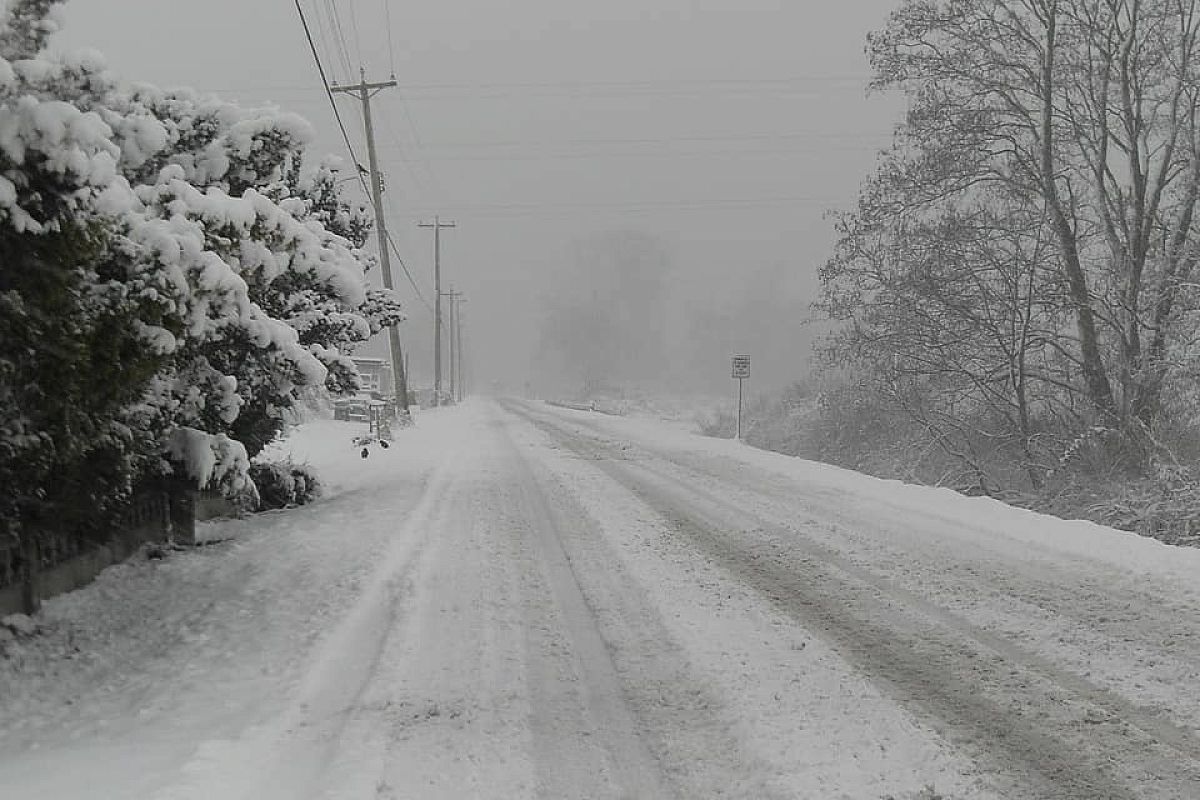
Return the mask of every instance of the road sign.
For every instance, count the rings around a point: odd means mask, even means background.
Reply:
[[[751,359],[749,355],[733,355],[732,360],[732,378],[738,381],[737,439],[741,442],[742,436],[743,394],[743,382],[750,377]]]

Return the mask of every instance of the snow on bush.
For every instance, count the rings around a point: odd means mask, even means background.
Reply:
[[[60,509],[116,507],[146,478],[170,475],[234,495],[247,489],[251,459],[282,430],[284,419],[308,387],[355,391],[359,378],[347,356],[354,346],[403,317],[393,293],[368,288],[365,274],[374,261],[361,250],[371,229],[368,216],[338,198],[334,161],[306,162],[305,149],[313,134],[305,120],[273,108],[245,109],[186,90],[167,91],[118,79],[95,52],[55,53],[46,48],[59,23],[52,0],[11,0],[0,19],[0,398],[0,533],[61,524]]]
[[[277,462],[255,463],[250,467],[250,475],[257,489],[258,501],[256,511],[292,507],[308,503],[320,496],[321,486],[319,481],[307,465],[295,463],[289,459]]]

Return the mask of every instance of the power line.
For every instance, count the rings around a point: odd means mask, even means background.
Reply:
[[[355,47],[355,53],[360,67],[363,65],[364,61],[355,6],[354,2],[350,2],[349,5],[351,21]]]
[[[316,21],[316,25],[323,48],[324,52],[331,54],[335,53],[328,30],[323,17],[320,11],[320,7],[317,0],[313,0],[314,16]]]
[[[409,127],[418,151],[423,151],[425,147],[418,127],[402,90],[398,95],[402,113]],[[424,167],[435,188],[437,194],[445,201],[445,192],[441,190],[441,184],[428,162],[423,159],[418,159],[420,164]]]
[[[391,236],[390,231],[386,233],[386,237],[391,249],[421,304],[433,314],[435,310],[425,298],[415,281],[406,263],[400,254],[399,250]]]
[[[353,66],[350,59],[343,28],[334,0],[326,0],[325,6],[335,35],[335,42],[339,47],[339,53],[347,73],[347,81],[353,76]]]
[[[778,78],[736,79],[689,79],[623,82],[605,81],[517,82],[480,82],[404,84],[400,89],[411,92],[429,92],[504,91],[525,89],[574,91],[587,90],[651,95],[674,86],[678,90],[711,88],[742,89],[749,90],[801,88],[808,86],[825,86],[843,83],[860,85],[873,77],[867,74],[847,75],[821,75]],[[307,87],[290,84],[265,84],[254,88],[259,90],[298,91]]]
[[[548,214],[559,216],[572,212],[605,212],[701,211],[717,209],[756,208],[777,208],[815,206],[828,208],[851,202],[854,198],[844,198],[805,196],[788,197],[715,199],[711,200],[659,200],[604,202],[556,202],[452,204],[447,208],[461,216],[484,217],[508,217],[528,215],[544,216]],[[401,209],[408,214],[417,214],[420,208]]]
[[[380,149],[393,149],[400,153],[400,160],[402,164],[420,193],[427,194],[426,188],[417,172],[413,168],[410,162],[414,160],[407,157],[408,149],[401,140],[399,135],[385,116],[381,115],[382,126],[391,140],[392,145],[379,145]]]
[[[759,149],[731,149],[644,151],[600,151],[565,153],[494,153],[459,155],[424,155],[424,160],[434,162],[485,162],[546,161],[653,158],[653,159],[711,157],[731,158],[735,157],[820,156],[830,153],[875,153],[886,143],[881,141],[875,144],[870,143],[837,145],[818,147]]]
[[[328,12],[327,2],[322,4],[322,0],[312,0],[314,14],[321,24],[322,29],[327,32],[326,52],[330,61],[329,68],[329,73],[335,81],[338,77],[337,71],[338,67],[338,55],[336,33],[333,27],[333,22]]]
[[[395,60],[393,40],[392,25],[389,0],[382,0],[385,14],[385,20],[389,57],[389,66],[390,72],[394,77],[395,73]]]
[[[354,172],[365,193],[370,197],[370,191],[362,176],[358,161],[346,127],[336,103],[326,72],[319,55],[308,22],[301,5],[300,0],[295,0],[295,6],[298,12],[313,57],[332,110],[347,149],[350,155]]]
[[[872,140],[891,135],[890,130],[880,133],[850,133],[830,131],[795,131],[784,133],[761,132],[657,137],[595,137],[552,139],[510,139],[446,141],[433,145],[432,149],[466,148],[475,147],[505,147],[597,145],[638,145],[692,143],[711,143],[750,141],[833,140]]]
[[[329,29],[334,40],[334,54],[341,57],[342,70],[346,70],[346,80],[353,78],[354,70],[354,65],[350,63],[350,57],[346,45],[346,38],[342,31],[342,20],[337,13],[337,6],[333,0],[325,0],[325,16],[329,18]]]
[[[358,167],[358,160],[336,102],[322,62],[316,49],[306,17],[300,4],[300,0],[294,0],[326,93],[347,149],[351,157],[355,174],[364,191],[370,196],[369,189]],[[389,232],[385,232],[387,240],[420,302],[432,312],[432,308],[421,292]]]
[[[628,91],[649,90],[671,87],[711,88],[720,86],[732,88],[740,87],[757,88],[773,86],[782,88],[806,85],[824,85],[840,83],[857,83],[869,80],[874,76],[866,73],[856,74],[841,74],[813,75],[767,78],[707,78],[621,81],[545,81],[511,82],[490,81],[478,82],[451,82],[416,84],[408,84],[404,88],[410,90],[497,90],[520,89],[615,90]]]
[[[568,201],[481,203],[455,205],[452,209],[464,211],[512,209],[533,210],[549,208],[596,209],[613,208],[630,209],[692,207],[718,207],[744,205],[765,205],[820,204],[841,202],[837,198],[813,196],[777,196],[775,197],[692,200],[678,199],[617,201],[611,202],[574,202]],[[415,213],[417,209],[411,208],[407,211]]]

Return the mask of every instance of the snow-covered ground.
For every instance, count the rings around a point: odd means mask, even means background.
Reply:
[[[50,798],[484,798],[557,797],[902,798],[992,798],[1197,798],[1200,782],[1200,554],[1085,523],[1069,523],[940,490],[906,486],[685,433],[675,424],[481,400],[427,414],[390,449],[360,459],[349,423],[315,422],[298,429],[285,447],[320,470],[330,489],[314,506],[204,526],[212,546],[108,569],[93,586],[48,603],[39,635],[0,647],[0,796]]]
[[[456,424],[430,413],[419,428],[404,432],[402,445],[362,460],[349,439],[362,426],[330,421],[308,424],[290,440],[296,457],[317,466],[329,485],[325,498],[310,507],[200,525],[203,538],[228,541],[158,561],[136,560],[106,570],[92,586],[48,602],[41,618],[43,635],[9,647],[0,669],[0,796],[19,798],[147,798],[177,779],[180,767],[211,740],[240,736],[247,727],[273,718],[294,693],[322,642],[353,607],[388,549],[402,545],[401,526],[421,500],[438,465],[446,463],[445,448],[460,432]]]

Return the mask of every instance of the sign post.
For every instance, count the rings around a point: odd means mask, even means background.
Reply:
[[[733,355],[732,360],[732,377],[738,381],[737,440],[742,441],[743,391],[744,380],[750,377],[751,359],[749,355]]]

